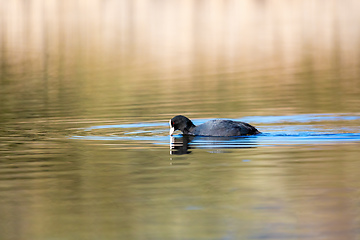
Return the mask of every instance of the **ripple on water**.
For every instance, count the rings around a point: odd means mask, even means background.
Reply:
[[[351,142],[360,142],[360,133],[359,129],[360,121],[360,115],[354,114],[299,114],[301,115],[283,116],[251,116],[233,120],[249,122],[257,127],[263,133],[255,136],[248,136],[224,138],[204,137],[197,137],[186,140],[189,145],[200,148],[234,148],[264,146],[289,145],[306,144],[327,144]],[[71,136],[71,139],[85,140],[124,141],[144,141],[156,144],[169,145],[168,126],[167,122],[147,123],[139,123],[112,125],[102,125],[85,128],[78,132],[78,135]],[[181,135],[177,135],[171,140],[171,144],[182,142],[184,140]],[[207,121],[210,119],[195,119],[194,122],[197,125]]]

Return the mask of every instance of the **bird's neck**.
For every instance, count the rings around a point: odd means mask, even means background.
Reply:
[[[188,134],[189,135],[190,133],[191,135],[194,130],[196,126],[192,124],[193,125],[186,127],[188,128],[185,128],[183,132],[184,134]]]

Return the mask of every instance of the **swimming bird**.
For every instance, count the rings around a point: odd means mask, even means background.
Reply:
[[[170,128],[170,135],[171,137],[176,130],[180,130],[184,135],[207,136],[222,137],[235,136],[252,135],[260,133],[256,128],[249,124],[244,122],[228,120],[211,120],[202,124],[195,126],[192,121],[188,118],[181,115],[173,117],[169,122]]]

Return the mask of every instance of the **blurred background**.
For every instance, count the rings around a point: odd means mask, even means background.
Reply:
[[[1,113],[26,114],[29,108],[37,109],[38,113],[62,116],[72,114],[79,116],[114,117],[156,117],[162,114],[171,116],[178,113],[188,113],[192,116],[229,117],[238,117],[257,114],[266,115],[275,111],[279,114],[288,114],[300,112],[355,112],[359,110],[360,40],[360,3],[355,0],[315,0],[290,1],[248,0],[243,1],[227,0],[192,1],[180,0],[168,1],[136,0],[44,1],[0,0],[0,59]],[[13,93],[6,95],[3,91]]]
[[[360,1],[356,0],[0,0],[0,240],[97,239],[333,239],[360,239],[360,208],[359,144],[360,138]],[[184,139],[176,135],[174,143],[168,136],[168,120],[178,114],[186,115],[198,124],[212,118],[229,118],[247,121],[256,126],[264,134],[227,141],[212,141],[208,139],[196,139],[184,147]],[[177,144],[184,148],[180,153],[191,153],[177,156],[168,154]]]

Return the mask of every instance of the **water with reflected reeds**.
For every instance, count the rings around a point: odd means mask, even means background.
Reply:
[[[0,138],[0,239],[205,239],[360,239],[360,211],[360,27],[360,4],[356,1],[245,1],[79,1],[0,1]],[[224,138],[169,136],[168,119],[182,113],[200,124],[209,119],[224,118],[245,121],[257,127],[263,133],[255,136]]]

